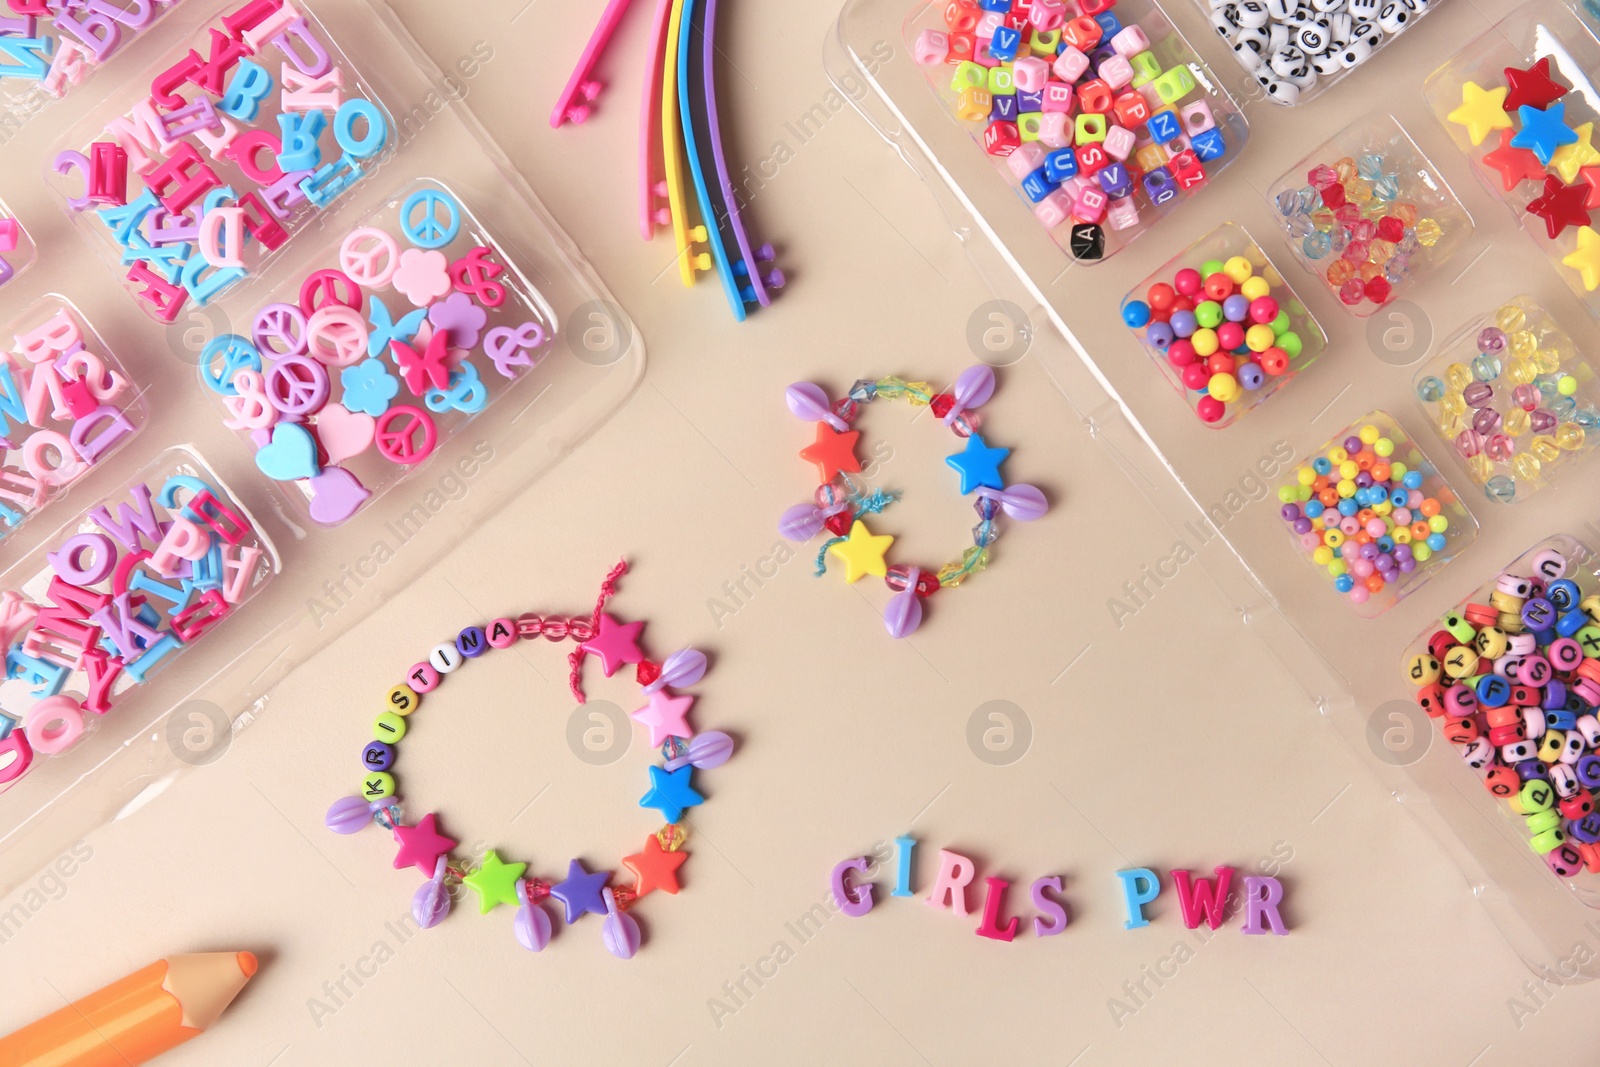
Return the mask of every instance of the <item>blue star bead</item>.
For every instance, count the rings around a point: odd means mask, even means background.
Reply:
[[[566,923],[570,925],[583,915],[590,912],[602,915],[607,914],[602,892],[611,876],[611,871],[589,873],[578,860],[573,858],[570,862],[567,878],[551,887],[550,895],[561,902],[564,908]]]
[[[971,493],[980,486],[1000,490],[1006,487],[998,469],[1010,454],[1010,449],[989,447],[978,433],[968,437],[964,451],[947,457],[946,463],[961,474],[960,491],[963,495]]]
[[[1548,165],[1556,150],[1564,145],[1578,142],[1578,135],[1565,121],[1565,104],[1557,101],[1545,110],[1526,105],[1518,107],[1518,115],[1523,128],[1513,136],[1510,142],[1511,147],[1531,149],[1542,164]]]
[[[641,807],[658,809],[669,824],[678,822],[686,809],[703,803],[704,799],[691,785],[692,765],[686,765],[673,772],[653,765],[648,768],[652,786],[639,803]]]

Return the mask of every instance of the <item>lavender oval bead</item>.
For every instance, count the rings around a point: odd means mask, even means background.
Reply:
[[[1507,334],[1497,327],[1490,326],[1482,330],[1478,336],[1478,347],[1481,353],[1492,355],[1498,355],[1504,352],[1508,343]]]
[[[1546,409],[1540,408],[1530,413],[1530,427],[1534,433],[1545,433],[1554,428],[1558,422],[1557,416]]]
[[[1502,421],[1501,416],[1497,410],[1485,407],[1478,410],[1473,418],[1473,428],[1480,434],[1489,435],[1498,431]]]
[[[1464,400],[1469,407],[1476,408],[1482,408],[1489,404],[1494,395],[1493,387],[1485,382],[1477,381],[1467,386],[1462,395]]]
[[[359,796],[348,796],[339,799],[330,806],[325,816],[325,826],[334,832],[345,835],[353,834],[365,828],[373,819],[373,811],[371,805]]]

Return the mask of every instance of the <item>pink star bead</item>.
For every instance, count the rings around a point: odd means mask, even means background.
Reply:
[[[694,696],[670,696],[665,691],[659,690],[650,694],[649,703],[631,714],[634,720],[648,727],[651,747],[659,747],[671,737],[689,739],[694,734],[686,722],[686,716],[694,702]]]
[[[597,655],[602,659],[604,676],[611,677],[622,665],[641,663],[645,657],[639,646],[638,639],[645,624],[641,622],[622,624],[607,614],[601,614],[597,636],[579,646],[582,651]]]
[[[439,857],[449,852],[458,843],[439,834],[436,829],[436,814],[428,813],[415,827],[399,826],[394,830],[394,838],[401,845],[394,862],[395,869],[403,869],[409,866],[416,866],[429,879],[433,878]]]

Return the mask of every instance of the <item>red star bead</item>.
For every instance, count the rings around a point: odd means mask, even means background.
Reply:
[[[646,623],[638,622],[622,624],[607,614],[601,614],[597,636],[579,645],[581,651],[601,657],[604,676],[610,677],[625,664],[638,664],[646,658],[639,644],[639,636]]]
[[[393,863],[396,870],[414,865],[428,879],[433,879],[438,859],[456,846],[457,842],[438,833],[436,827],[436,814],[430,813],[422,818],[415,827],[397,826],[393,832],[394,839],[401,845]]]
[[[824,423],[818,423],[816,440],[799,453],[801,458],[817,465],[820,482],[824,484],[831,483],[840,472],[860,472],[861,466],[853,451],[860,435],[858,431],[837,432]]]
[[[1503,69],[1510,90],[1502,105],[1507,113],[1515,113],[1519,107],[1527,105],[1543,110],[1567,93],[1568,89],[1553,79],[1550,74],[1550,57],[1544,57],[1526,69],[1511,67]]]
[[[1545,182],[1544,192],[1528,204],[1526,211],[1545,220],[1548,235],[1553,241],[1569,226],[1578,227],[1590,225],[1590,215],[1585,205],[1593,189],[1586,183],[1582,185],[1564,185],[1558,177],[1548,176]]]
[[[1589,187],[1585,207],[1591,210],[1600,209],[1600,166],[1580,167],[1579,176]]]
[[[1515,134],[1512,129],[1500,130],[1499,147],[1484,156],[1483,163],[1489,168],[1499,173],[1504,191],[1511,191],[1524,180],[1539,180],[1545,177],[1545,168],[1531,149],[1511,147],[1510,141]]]
[[[637,896],[642,896],[654,889],[658,888],[670,894],[676,894],[680,888],[676,872],[688,858],[688,853],[681,850],[669,851],[663,848],[655,835],[647,839],[644,849],[639,853],[625,857],[623,861],[625,867],[633,873],[636,881],[635,892]]]

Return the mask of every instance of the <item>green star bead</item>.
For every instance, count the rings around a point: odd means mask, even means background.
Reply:
[[[494,849],[485,854],[481,867],[463,879],[464,883],[479,895],[480,914],[487,913],[500,904],[519,905],[516,886],[526,869],[526,863],[505,864]]]

